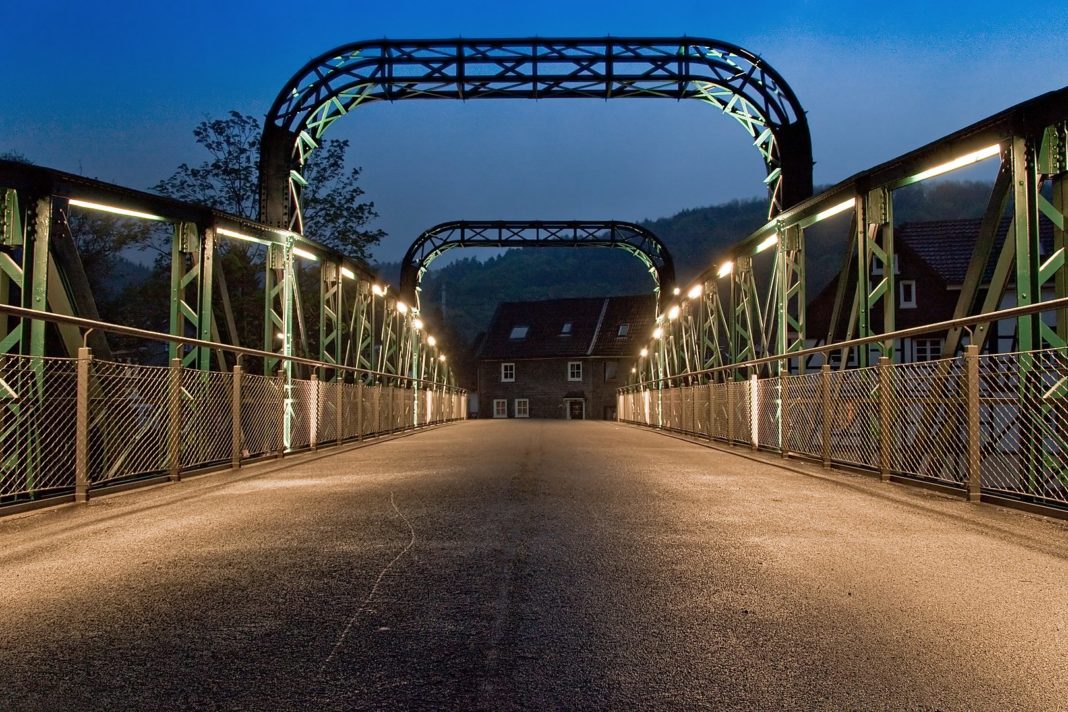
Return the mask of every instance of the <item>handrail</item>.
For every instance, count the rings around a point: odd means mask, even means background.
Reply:
[[[1068,309],[1068,296],[1027,305],[1012,307],[979,315],[967,316],[865,337],[860,337],[827,345],[816,346],[789,353],[763,357],[733,364],[677,374],[667,377],[637,382],[617,389],[621,393],[634,389],[679,379],[753,367],[769,363],[788,361],[794,358],[800,358],[879,342],[883,342],[978,324],[988,323],[1002,319],[1031,315],[1057,309]]]
[[[0,304],[0,314],[24,318],[36,319],[74,326],[87,329],[93,329],[150,340],[229,351],[238,355],[275,359],[320,368],[328,368],[385,378],[394,379],[421,385],[427,384],[449,388],[461,393],[466,393],[466,389],[456,388],[447,384],[409,376],[323,362],[296,356],[288,356],[262,350],[226,344],[189,337],[179,336],[80,317],[53,313],[5,304]]]

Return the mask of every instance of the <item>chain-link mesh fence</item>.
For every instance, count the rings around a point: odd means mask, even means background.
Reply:
[[[242,459],[280,452],[283,398],[281,381],[277,378],[250,374],[242,376],[241,395]]]
[[[895,365],[891,369],[891,393],[879,395],[890,398],[890,471],[962,485],[966,479],[967,428],[966,387],[963,359],[945,359],[937,361]]]
[[[713,423],[712,428],[713,436],[718,440],[729,441],[731,437],[729,425],[729,404],[728,393],[731,384],[727,382],[720,382],[714,384],[711,390]]]
[[[750,385],[749,381],[732,381],[727,383],[730,400],[729,415],[733,416],[731,420],[730,433],[730,439],[737,443],[744,444],[751,444],[751,418]]]
[[[89,481],[94,485],[114,483],[137,477],[164,472],[169,469],[168,428],[173,418],[180,416],[184,394],[175,392],[175,400],[171,400],[171,388],[180,384],[180,373],[168,368],[93,361],[89,389]],[[172,374],[179,381],[172,385]]]
[[[979,367],[979,388],[981,435],[980,441],[982,486],[992,490],[1062,504],[1068,503],[1068,357],[1063,350],[1049,350],[981,357]]]
[[[759,447],[778,450],[780,446],[780,378],[768,378],[756,381],[757,399],[756,421]]]
[[[181,373],[181,419],[180,461],[183,468],[190,468],[230,460],[232,455],[233,406],[233,374],[228,372],[213,372],[184,369]]]
[[[694,419],[696,432],[706,437],[710,431],[710,424],[709,420],[710,412],[709,407],[710,387],[707,385],[699,385],[694,387]]]
[[[77,361],[72,359],[34,358],[7,355],[0,357],[0,502],[74,487],[74,448],[77,370]]]
[[[877,397],[878,373],[875,367],[842,371],[831,371],[830,376],[830,401],[828,411],[831,422],[830,452],[833,461],[862,467],[879,468],[879,409]]]
[[[784,402],[784,428],[786,432],[786,451],[818,458],[822,456],[822,442],[823,418],[821,390],[822,386],[822,373],[816,372],[786,378]]]

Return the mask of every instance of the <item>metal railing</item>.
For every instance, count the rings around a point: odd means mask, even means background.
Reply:
[[[238,467],[248,461],[400,432],[466,418],[467,391],[439,383],[400,375],[333,365],[297,357],[281,358],[334,372],[335,380],[287,378],[283,370],[273,377],[245,373],[239,361],[230,371],[207,371],[185,368],[177,357],[164,367],[95,360],[90,348],[82,347],[77,358],[0,355],[0,514],[40,500],[85,501],[94,490],[163,477],[178,481],[184,473],[216,467]],[[136,328],[0,305],[0,314],[33,318],[153,340],[204,346],[249,356],[278,356],[257,350],[177,337]]]
[[[774,361],[786,364],[783,357],[766,357],[739,364],[640,383],[619,390],[616,410],[621,421],[821,462],[826,466],[842,466],[878,472],[883,479],[898,478],[926,481],[961,492],[974,502],[986,497],[1016,500],[1059,509],[1068,508],[1068,349],[1056,348],[1014,353],[980,354],[977,346],[967,346],[962,356],[931,361],[895,364],[885,357],[872,367],[837,370],[826,364],[814,372],[790,376],[783,367],[779,376],[736,379],[747,368]],[[1068,299],[1061,299],[810,349],[789,356],[795,358],[958,327],[1066,308]]]

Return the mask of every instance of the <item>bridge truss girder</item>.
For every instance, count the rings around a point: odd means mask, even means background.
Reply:
[[[473,221],[463,220],[442,223],[426,230],[411,244],[402,261],[399,293],[413,304],[419,305],[420,282],[433,261],[451,249],[477,247],[572,247],[621,249],[641,261],[654,281],[658,295],[670,294],[675,282],[675,271],[672,257],[663,242],[649,230],[633,223],[618,221]]]

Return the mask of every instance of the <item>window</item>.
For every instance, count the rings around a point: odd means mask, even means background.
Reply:
[[[901,308],[916,308],[917,304],[916,299],[916,284],[915,280],[902,280],[899,284],[899,304]]]
[[[937,360],[942,356],[942,340],[938,338],[919,338],[914,340],[914,361],[918,362],[923,361]]]
[[[501,363],[501,382],[515,382],[515,363]]]
[[[872,275],[882,275],[884,271],[882,263],[880,263],[877,258],[872,260],[872,267],[871,271]],[[900,268],[898,254],[895,253],[893,257],[894,270],[894,274],[900,274]]]
[[[623,323],[619,325],[617,332],[617,338],[622,338],[628,336],[629,332],[629,323]]]
[[[583,377],[582,368],[582,362],[568,362],[568,381],[582,381]]]
[[[571,335],[572,331],[572,327],[573,321],[567,321],[563,323],[560,331],[560,335]]]
[[[503,399],[495,399],[493,402],[493,418],[507,418],[507,400]]]
[[[514,412],[516,418],[529,418],[529,399],[515,399],[514,404]]]
[[[525,325],[519,325],[512,328],[509,339],[514,340],[521,340],[525,339],[529,329],[529,327]]]
[[[604,378],[605,382],[616,380],[618,376],[618,361],[605,361],[604,366]]]

